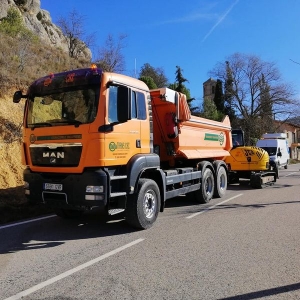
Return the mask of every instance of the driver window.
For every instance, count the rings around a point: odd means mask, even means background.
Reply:
[[[134,120],[135,119],[137,118],[137,114],[136,99],[136,92],[132,91],[131,100],[131,116]]]
[[[118,121],[117,114],[117,99],[118,87],[114,86],[110,86],[109,91],[108,108],[108,121],[111,123],[116,122]]]

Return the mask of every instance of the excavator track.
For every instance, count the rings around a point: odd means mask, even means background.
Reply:
[[[278,177],[278,175],[276,171],[270,171],[266,172],[254,172],[251,174],[250,181],[250,186],[253,188],[260,189],[267,186],[273,185]]]

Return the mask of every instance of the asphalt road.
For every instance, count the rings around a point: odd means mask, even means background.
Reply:
[[[280,178],[275,185],[259,190],[252,189],[246,184],[229,186],[226,196],[221,199],[213,199],[208,205],[198,205],[187,200],[184,196],[168,201],[166,211],[160,214],[155,224],[150,230],[136,231],[127,225],[120,214],[110,219],[104,219],[99,211],[91,211],[78,220],[67,221],[54,216],[28,222],[12,224],[0,227],[0,299],[110,299],[231,299],[300,299],[300,164],[284,169],[280,170]]]

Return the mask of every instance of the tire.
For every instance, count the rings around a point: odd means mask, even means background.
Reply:
[[[145,178],[139,180],[137,193],[129,196],[127,200],[125,214],[125,218],[128,224],[138,229],[148,229],[153,225],[157,218],[160,208],[160,192],[156,182],[150,179],[143,179]]]
[[[192,192],[194,200],[199,203],[207,203],[212,199],[214,191],[214,187],[215,183],[213,173],[211,169],[207,168],[203,171],[201,186],[199,190]]]
[[[215,183],[214,194],[215,197],[220,198],[222,198],[226,193],[228,180],[227,182],[227,173],[224,167],[222,166],[221,165],[217,171]]]
[[[260,174],[259,174],[255,173],[257,174],[252,174],[250,178],[250,186],[253,188],[258,189],[262,189],[261,177]]]
[[[227,184],[234,184],[239,183],[239,177],[237,173],[237,172],[230,171],[228,175],[227,182]]]
[[[276,179],[279,179],[279,173],[278,168],[276,164],[276,163],[271,162],[270,166],[270,170],[274,171],[276,174]]]
[[[72,219],[79,218],[83,213],[83,211],[77,210],[61,209],[54,209],[55,214],[60,217],[66,219]]]
[[[288,169],[288,160],[286,164],[284,167],[284,169]]]

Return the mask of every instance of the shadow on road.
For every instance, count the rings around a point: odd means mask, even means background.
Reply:
[[[267,297],[281,294],[294,291],[300,289],[300,283],[294,283],[296,284],[292,284],[279,287],[262,290],[245,294],[243,294],[231,297],[221,298],[218,300],[249,300],[263,298]]]
[[[97,238],[105,236],[123,235],[137,231],[125,223],[124,215],[120,214],[113,216],[107,216],[101,211],[96,209],[91,211],[87,212],[77,219],[70,219],[66,220],[55,216],[45,219],[14,227],[5,228],[0,231],[0,254],[17,252],[17,251],[38,249],[55,247],[65,243],[68,240],[75,240]]]

